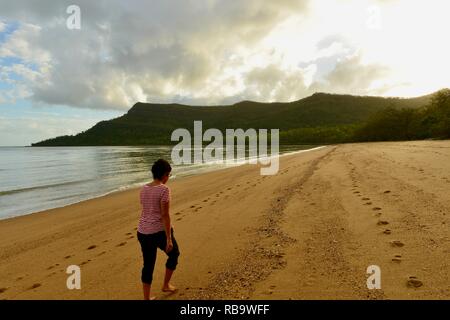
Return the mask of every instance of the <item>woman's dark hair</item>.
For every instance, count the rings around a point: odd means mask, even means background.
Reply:
[[[165,175],[170,173],[172,169],[168,161],[167,161],[163,159],[158,159],[153,165],[151,169],[152,174],[154,179],[156,179],[161,180]]]

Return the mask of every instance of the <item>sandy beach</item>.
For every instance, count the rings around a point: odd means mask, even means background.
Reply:
[[[159,299],[450,299],[450,141],[423,141],[419,142],[357,144],[328,146],[323,149],[282,157],[280,161],[280,172],[274,176],[260,176],[259,166],[249,165],[169,181],[173,199],[171,211],[172,221],[181,254],[172,282],[180,289],[174,294],[161,293],[165,259],[165,254],[159,250],[152,289]],[[142,299],[140,275],[142,261],[136,230],[140,213],[139,188],[111,194],[65,207],[0,221],[0,299]],[[66,286],[66,267],[73,264],[81,266],[81,290],[68,290]],[[381,268],[381,290],[368,290],[366,268],[374,264]],[[407,286],[411,278],[423,284],[419,287]]]

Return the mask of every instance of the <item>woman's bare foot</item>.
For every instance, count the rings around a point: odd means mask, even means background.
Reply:
[[[165,292],[172,292],[172,293],[178,290],[177,289],[177,288],[169,283],[168,285],[163,286],[162,291]]]

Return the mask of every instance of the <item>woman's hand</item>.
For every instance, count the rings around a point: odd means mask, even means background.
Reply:
[[[167,242],[166,247],[166,253],[169,253],[173,248],[172,238],[171,240],[170,238]]]

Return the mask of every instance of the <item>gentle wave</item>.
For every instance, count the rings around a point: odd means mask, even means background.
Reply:
[[[93,181],[95,179],[83,179],[85,180],[71,181],[65,182],[52,184],[37,186],[22,188],[10,190],[2,191],[0,191],[0,196],[7,195],[24,192],[32,191],[42,189],[47,189],[55,187],[64,186],[74,185],[89,181]]]

